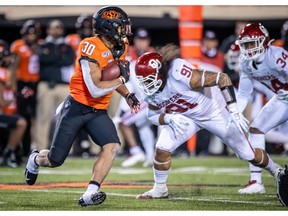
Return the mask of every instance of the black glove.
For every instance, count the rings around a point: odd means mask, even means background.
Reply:
[[[125,61],[125,64],[120,63],[124,61],[118,61],[118,65],[120,69],[120,76],[121,76],[125,79],[125,83],[129,81],[130,73],[130,63],[129,61]]]
[[[127,103],[131,109],[131,114],[134,111],[136,114],[140,108],[140,103],[138,99],[136,98],[135,93],[128,93],[125,97]]]

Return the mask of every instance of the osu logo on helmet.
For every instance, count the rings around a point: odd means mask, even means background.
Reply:
[[[109,10],[111,11],[105,11],[102,15],[101,17],[107,19],[115,19],[120,18],[121,14],[118,12],[114,10]]]

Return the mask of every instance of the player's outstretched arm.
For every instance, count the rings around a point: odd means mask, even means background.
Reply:
[[[196,88],[209,87],[217,85],[221,88],[225,86],[232,86],[232,83],[229,77],[226,73],[220,73],[208,71],[200,69],[193,69],[193,74],[190,80],[190,84],[191,88]]]
[[[232,83],[229,77],[226,73],[217,73],[203,70],[195,69],[194,68],[193,73],[193,74],[191,78],[190,83],[191,88],[201,88],[214,86],[218,85],[225,100],[227,104],[227,107],[231,115],[229,120],[228,118],[228,125],[226,126],[230,127],[232,121],[233,121],[241,132],[248,132],[249,126],[249,121],[244,117],[242,113],[239,113],[237,106],[235,93],[234,90]]]

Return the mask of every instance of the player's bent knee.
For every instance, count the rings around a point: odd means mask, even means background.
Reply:
[[[118,151],[120,147],[120,144],[118,143],[111,143],[104,145],[102,149],[101,154],[106,155],[112,155],[113,158],[115,158]]]

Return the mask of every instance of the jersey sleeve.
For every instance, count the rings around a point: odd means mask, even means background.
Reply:
[[[186,61],[181,59],[175,59],[172,66],[172,71],[171,71],[173,78],[183,85],[184,83],[184,86],[191,88],[190,85],[190,80],[192,76],[193,72],[193,68],[194,70],[195,68],[193,65]]]
[[[288,52],[284,49],[280,47],[272,47],[274,48],[270,55],[270,61],[269,61],[271,65],[269,66],[274,69],[275,69],[280,73],[286,73],[284,74],[288,75]]]
[[[77,54],[80,55],[79,61],[83,59],[87,60],[91,62],[98,63],[99,59],[101,59],[101,56],[99,51],[98,50],[95,42],[91,40],[84,40],[86,39],[82,40],[79,46],[78,52],[81,52]]]

